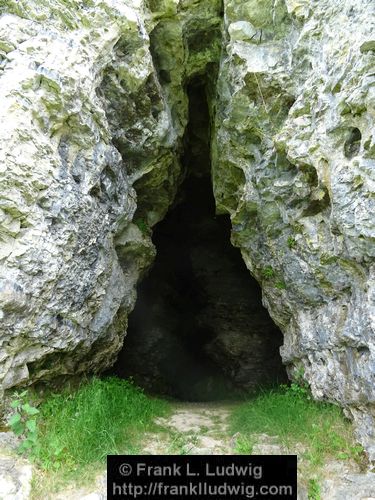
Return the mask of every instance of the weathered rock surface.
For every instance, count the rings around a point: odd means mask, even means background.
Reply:
[[[17,455],[16,450],[19,445],[19,440],[12,432],[0,432],[0,500],[28,500],[30,496],[33,471],[32,470],[32,465],[26,460]]]
[[[231,213],[233,229],[232,242],[240,247],[247,266],[262,285],[265,305],[284,334],[283,359],[292,375],[303,374],[317,398],[327,398],[344,406],[357,422],[358,435],[375,459],[374,410],[375,393],[374,274],[374,182],[375,152],[374,125],[375,81],[373,72],[375,59],[373,48],[375,9],[373,1],[338,1],[334,0],[273,2],[266,0],[261,2],[233,0],[225,2],[225,46],[219,74],[216,127],[213,137],[213,179],[218,210]]]
[[[207,39],[204,55],[200,50],[199,33],[208,26],[210,32],[220,34],[219,1],[207,5],[191,2],[152,2],[108,0],[80,3],[61,1],[15,1],[1,3],[0,34],[1,65],[0,86],[2,98],[0,144],[0,222],[1,226],[0,310],[2,326],[0,365],[0,383],[3,388],[25,383],[89,371],[98,371],[113,364],[126,332],[127,316],[135,302],[135,285],[155,255],[149,228],[163,217],[175,195],[180,175],[179,150],[187,119],[187,99],[182,86],[194,74],[205,71],[206,65],[219,58],[220,36],[212,47]],[[175,44],[182,63],[177,64],[169,49]],[[157,30],[165,25],[166,36],[161,40]],[[150,49],[150,32],[157,53]]]
[[[161,218],[174,195],[179,168],[174,151],[178,145],[170,113],[156,75],[149,47],[149,38],[139,14],[140,4],[116,1],[88,2],[79,7],[73,2],[22,2],[7,2],[0,20],[1,60],[0,88],[2,97],[0,151],[1,196],[0,201],[1,246],[0,295],[1,332],[0,379],[3,388],[38,379],[101,369],[113,363],[126,331],[126,317],[135,300],[134,287],[141,272],[152,261],[154,251],[148,236],[131,222],[137,206],[132,184],[145,177],[146,190],[157,190],[152,213],[147,209],[145,224],[151,224]]]
[[[322,489],[322,495],[324,499],[331,500],[370,500],[375,498],[375,474],[370,472],[363,474],[346,474],[340,477],[334,477],[324,481]]]
[[[112,364],[125,336],[128,314],[135,302],[135,285],[155,256],[148,229],[163,218],[182,178],[179,155],[189,112],[185,88],[191,78],[205,75],[213,126],[213,180],[218,211],[231,214],[234,244],[240,247],[249,270],[262,284],[265,305],[284,334],[283,358],[292,376],[303,373],[315,396],[340,403],[356,420],[359,438],[375,459],[374,236],[374,47],[374,4],[372,0],[224,0],[224,27],[221,33],[221,2],[182,0],[89,0],[78,3],[71,0],[0,0],[0,93],[1,97],[0,164],[0,384],[2,388],[89,371],[99,371]],[[219,80],[215,85],[216,68],[220,58]]]
[[[0,498],[3,500],[29,500],[31,488],[32,468],[31,465],[15,459],[13,458],[4,458],[0,457]]]

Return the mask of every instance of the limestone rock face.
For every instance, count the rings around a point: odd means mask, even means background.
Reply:
[[[105,368],[112,363],[121,345],[126,327],[126,317],[135,300],[134,286],[142,269],[152,260],[154,251],[147,235],[131,222],[136,208],[136,194],[132,186],[130,161],[125,161],[115,146],[116,134],[125,129],[128,149],[143,149],[143,164],[148,160],[150,170],[171,149],[173,129],[155,73],[149,48],[149,38],[137,12],[130,3],[112,1],[88,2],[80,7],[74,2],[22,2],[8,2],[0,19],[1,72],[0,77],[1,106],[0,155],[0,298],[1,332],[0,381],[4,389],[23,382]],[[153,107],[161,109],[154,117]],[[168,171],[163,180],[168,181]]]
[[[264,301],[275,321],[284,333],[282,356],[291,376],[303,375],[310,385],[315,396],[339,403],[356,419],[359,437],[375,459],[374,434],[375,371],[374,298],[374,235],[375,101],[374,70],[375,56],[373,47],[375,7],[372,1],[345,1],[327,0],[313,1],[259,2],[225,1],[225,42],[218,83],[216,127],[213,139],[213,177],[218,210],[232,214],[232,242],[238,246],[249,269],[262,285]]]
[[[109,0],[90,0],[79,3],[68,0],[12,0],[0,3],[0,90],[1,96],[0,165],[0,388],[89,371],[99,371],[113,364],[126,332],[127,316],[134,305],[136,284],[155,256],[150,228],[163,217],[174,197],[181,177],[179,157],[180,145],[187,121],[187,100],[184,89],[186,81],[199,73],[203,74],[208,63],[218,60],[220,52],[220,1],[204,3],[170,1],[156,2]],[[201,30],[207,29],[212,34],[206,39],[204,53],[199,51]],[[216,43],[210,43],[216,33]]]
[[[233,244],[239,247],[249,270],[262,285],[264,302],[285,337],[281,355],[292,376],[304,376],[316,397],[338,402],[356,419],[359,438],[375,459],[374,431],[375,373],[374,169],[375,165],[374,0],[223,0],[205,1],[185,0],[0,0],[0,322],[0,386],[4,388],[57,377],[101,370],[113,364],[126,332],[127,317],[135,302],[135,285],[154,259],[155,251],[150,238],[152,226],[163,218],[184,176],[179,160],[188,114],[187,85],[195,78],[205,79],[212,121],[212,176],[218,212],[231,215]]]

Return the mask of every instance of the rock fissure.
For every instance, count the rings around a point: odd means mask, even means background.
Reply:
[[[261,293],[258,283],[249,276],[239,251],[230,245],[230,221],[228,215],[217,216],[210,175],[210,115],[207,102],[207,93],[203,78],[195,78],[188,86],[189,118],[184,139],[182,162],[185,178],[179,189],[175,202],[165,218],[153,229],[153,240],[157,253],[154,265],[139,287],[135,309],[130,315],[127,335],[116,366],[116,373],[122,376],[131,376],[136,382],[150,390],[188,400],[222,399],[240,397],[242,391],[254,391],[261,387],[287,381],[279,353],[282,338],[281,333],[269,317],[261,301]]]

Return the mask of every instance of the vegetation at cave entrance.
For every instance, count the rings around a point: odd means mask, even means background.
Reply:
[[[240,433],[238,443],[238,453],[251,454],[258,435],[263,434],[276,437],[281,446],[289,453],[297,453],[302,460],[303,475],[310,478],[308,485],[309,498],[315,499],[319,498],[319,481],[316,477],[321,467],[330,459],[341,460],[351,459],[363,464],[364,459],[363,448],[355,442],[351,422],[345,418],[341,408],[329,403],[314,400],[307,386],[293,383],[289,386],[282,385],[272,390],[266,390],[249,400],[236,407],[231,417],[230,428],[232,433]]]
[[[43,483],[37,487],[46,487],[46,483],[50,482],[58,484],[65,480],[88,474],[93,469],[97,472],[98,465],[104,465],[107,454],[134,454],[140,452],[139,443],[143,434],[151,425],[154,418],[168,413],[168,403],[159,399],[149,397],[130,381],[108,376],[108,378],[94,378],[81,384],[77,390],[66,390],[57,394],[49,394],[39,407],[38,424],[38,432],[36,444],[30,453],[30,457],[41,471],[39,478]]]

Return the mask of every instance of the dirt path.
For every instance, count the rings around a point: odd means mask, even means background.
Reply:
[[[157,431],[146,434],[142,447],[144,453],[153,455],[162,454],[184,454],[199,455],[222,454],[234,454],[235,440],[229,436],[228,420],[233,404],[219,403],[185,403],[176,405],[174,412],[167,418],[156,419]]]

